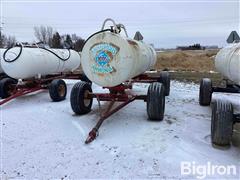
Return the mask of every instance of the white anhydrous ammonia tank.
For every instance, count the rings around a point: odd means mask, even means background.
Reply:
[[[81,62],[83,70],[87,77],[92,81],[101,86],[106,87],[112,87],[120,84],[134,77],[143,73],[153,67],[156,61],[156,53],[154,49],[150,46],[141,41],[137,41],[120,35],[109,31],[104,31],[106,32],[101,32],[94,35],[87,41],[83,48]]]
[[[229,45],[218,52],[215,59],[215,66],[218,72],[219,72],[224,76],[230,80],[234,82],[239,85],[240,85],[240,43],[234,43],[230,45]]]
[[[3,59],[3,53],[4,53],[6,49],[2,49],[1,47],[0,52],[0,63]],[[0,74],[3,73],[4,73],[3,70],[1,66],[1,63],[0,66]]]
[[[6,51],[4,59],[1,61],[1,65],[5,73],[9,76],[15,79],[26,79],[36,77],[64,72],[71,72],[78,68],[80,64],[80,56],[77,52],[73,50],[61,49],[48,49],[40,48],[22,47],[22,51],[20,47],[14,47]]]

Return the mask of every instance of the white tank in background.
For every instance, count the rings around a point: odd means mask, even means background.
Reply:
[[[82,51],[81,64],[84,72],[89,79],[99,85],[105,87],[112,87],[120,84],[138,75],[139,75],[152,68],[156,62],[156,53],[153,47],[141,41],[134,40],[113,32],[109,31],[102,31],[90,37],[84,46]]]
[[[218,72],[220,72],[223,76],[237,84],[240,85],[240,43],[234,43],[225,47],[218,52],[215,59],[215,66]]]
[[[6,49],[4,49],[0,48],[0,63],[3,59],[3,53],[4,53]],[[3,73],[4,73],[4,72],[1,66],[1,62],[0,65],[0,74]]]
[[[1,62],[2,68],[7,75],[15,79],[26,79],[36,77],[64,72],[71,72],[78,68],[80,64],[80,57],[79,53],[73,50],[63,49],[52,49],[25,47],[19,46],[21,47],[14,47],[5,52],[4,58]]]

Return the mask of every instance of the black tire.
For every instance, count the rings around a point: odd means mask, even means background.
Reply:
[[[67,87],[65,82],[61,79],[56,79],[52,81],[49,86],[49,94],[51,98],[54,102],[58,102],[64,100],[66,97],[67,91]]]
[[[5,99],[6,98],[12,95],[11,94],[11,93],[13,90],[12,84],[13,85],[17,84],[16,80],[9,78],[5,78],[1,80],[0,83],[0,94],[1,98]]]
[[[223,101],[218,100],[213,103],[212,109],[211,128],[211,138],[212,142],[214,145],[223,146],[229,146],[231,142],[233,131],[233,107],[231,103],[224,101]]]
[[[93,99],[94,98],[88,99],[86,98],[87,94],[92,92],[92,89],[90,84],[86,82],[77,82],[73,87],[71,91],[70,100],[72,110],[77,114],[80,115],[89,113],[91,110]]]
[[[151,83],[148,89],[147,96],[147,113],[150,120],[160,121],[163,120],[164,116],[165,106],[165,100],[164,85],[158,82]]]
[[[211,102],[212,96],[212,83],[211,79],[205,78],[203,78],[200,83],[199,98],[199,104],[202,106],[209,106]]]
[[[92,81],[88,79],[88,77],[84,74],[82,74],[81,79],[81,81],[88,82],[86,83],[92,84]]]
[[[161,71],[160,74],[160,78],[159,76],[158,82],[162,83],[164,86],[165,92],[165,96],[169,96],[170,92],[170,82],[171,80],[169,72],[165,71]]]

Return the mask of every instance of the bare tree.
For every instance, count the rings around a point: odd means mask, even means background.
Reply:
[[[16,40],[15,36],[8,36],[8,37],[1,32],[0,33],[0,48],[7,48],[12,47],[16,44]]]
[[[7,39],[5,35],[0,31],[0,48],[2,48],[6,46],[6,43]]]
[[[44,26],[39,26],[41,27],[34,27],[34,33],[37,39],[42,42],[45,43],[46,43],[46,30]]]
[[[49,46],[51,46],[52,42],[53,34],[53,28],[49,26],[47,28],[47,38]]]
[[[35,25],[34,30],[35,37],[39,40],[38,41],[44,42],[42,43],[47,44],[50,46],[51,46],[53,34],[53,28],[49,26],[45,27],[45,26],[36,27]]]
[[[16,42],[16,38],[13,36],[8,36],[7,41],[7,47],[9,48],[15,46]]]

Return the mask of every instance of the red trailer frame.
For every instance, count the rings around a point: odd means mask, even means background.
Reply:
[[[17,83],[11,84],[9,85],[8,90],[9,96],[5,98],[0,101],[0,106],[18,97],[31,93],[35,92],[40,90],[47,89],[49,85],[53,80],[64,79],[79,79],[79,80],[83,79],[83,77],[84,75],[80,73],[60,73],[62,74],[58,74],[48,75],[43,78],[39,79],[34,79],[36,78],[31,79],[27,79]]]
[[[148,98],[148,94],[144,94],[138,95],[130,92],[126,93],[127,88],[128,89],[132,89],[133,84],[136,83],[150,83],[159,82],[163,84],[164,87],[169,86],[170,89],[170,80],[169,73],[167,72],[162,72],[162,76],[163,76],[167,75],[168,81],[162,79],[158,77],[152,77],[146,74],[143,74],[136,77],[124,83],[114,87],[102,87],[109,90],[109,93],[97,93],[89,92],[85,95],[84,99],[93,99],[95,98],[98,102],[99,108],[101,112],[101,100],[102,101],[106,101],[110,102],[104,112],[102,112],[96,124],[93,129],[89,132],[88,136],[85,142],[87,144],[93,141],[98,135],[98,131],[104,121],[105,120],[112,115],[130,103],[136,100],[142,100],[146,102]],[[166,94],[163,94],[163,101],[164,103],[163,112],[164,114],[165,102],[165,96]],[[113,106],[116,102],[120,102],[120,104],[114,107]],[[71,96],[72,96],[74,87],[71,92]],[[163,119],[158,119],[159,121]],[[160,72],[160,76],[161,78],[161,74]],[[167,95],[169,95],[168,91]],[[76,113],[76,111],[72,110]],[[70,98],[71,100],[72,101],[72,98]]]

